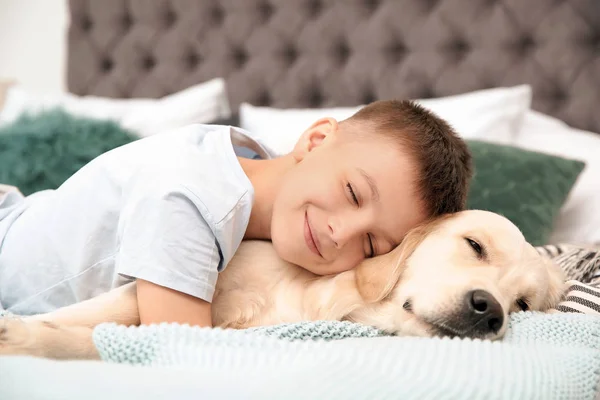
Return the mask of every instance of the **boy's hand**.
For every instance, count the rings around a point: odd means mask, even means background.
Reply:
[[[142,325],[156,324],[164,322],[194,325],[204,327],[212,327],[211,310],[211,304],[203,300],[144,280],[138,279],[136,284],[137,288],[137,296],[140,321]]]

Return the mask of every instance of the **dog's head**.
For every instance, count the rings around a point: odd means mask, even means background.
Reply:
[[[526,240],[518,228],[506,218],[491,212],[470,210],[439,218],[415,229],[408,234],[402,244],[390,253],[361,263],[355,270],[356,285],[367,306],[348,316],[377,326],[383,329],[401,334],[424,336],[452,336],[491,339],[501,338],[506,330],[509,313],[523,310],[544,311],[557,305],[565,289],[564,278],[561,269],[547,258],[541,256]]]

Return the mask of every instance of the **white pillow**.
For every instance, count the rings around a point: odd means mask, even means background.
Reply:
[[[584,161],[586,166],[574,186],[558,217],[553,233],[549,239],[550,243],[595,244],[600,244],[600,192],[597,187],[600,180],[600,134],[590,132],[572,128],[560,120],[532,110],[526,113],[522,128],[515,141],[516,146],[531,150]]]
[[[209,123],[221,119],[227,119],[232,115],[227,97],[224,78],[216,78],[159,99],[138,98],[134,99],[116,99],[92,96],[77,96],[71,93],[49,94],[40,94],[31,92],[19,86],[14,86],[9,89],[6,96],[4,108],[0,114],[0,124],[12,122],[25,112],[37,112],[57,107],[61,107],[66,111],[74,115],[93,118],[114,120],[126,128],[143,137],[192,123]]]
[[[530,85],[521,85],[516,87],[487,89],[446,97],[416,100],[421,104],[449,122],[463,138],[477,139],[506,144],[512,143],[519,130],[526,112],[530,106],[532,93]],[[349,117],[364,106],[312,109],[281,109],[266,107],[259,107],[243,102],[240,107],[240,127],[246,130],[257,139],[280,155],[290,152],[301,134],[313,123],[322,117],[332,117],[339,121]]]

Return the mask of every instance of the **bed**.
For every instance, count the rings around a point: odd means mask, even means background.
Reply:
[[[485,88],[531,84],[533,89],[532,108],[561,119],[572,126],[596,132],[600,130],[600,119],[594,106],[600,101],[598,67],[600,9],[595,1],[568,1],[538,0],[527,2],[512,0],[477,1],[457,0],[340,0],[156,1],[150,2],[115,0],[101,4],[92,1],[70,0],[71,23],[68,35],[68,87],[74,94],[112,97],[160,97],[216,77],[225,77],[232,110],[237,110],[243,101],[259,106],[303,108],[353,106],[384,98],[426,98],[446,96]]]
[[[161,99],[180,94],[193,86],[216,81],[227,99],[220,98],[207,114],[209,122],[240,125],[272,147],[285,152],[292,140],[276,134],[292,122],[297,131],[310,119],[326,114],[342,118],[370,101],[393,98],[415,99],[451,118],[469,140],[501,146],[503,160],[520,160],[512,148],[550,154],[558,158],[579,161],[568,179],[556,183],[561,178],[556,170],[536,170],[537,177],[545,174],[546,186],[531,193],[531,181],[517,181],[521,196],[506,197],[506,193],[496,193],[496,203],[474,203],[507,213],[552,257],[558,257],[583,278],[581,259],[600,260],[593,248],[600,245],[600,200],[594,185],[600,175],[600,116],[595,108],[600,101],[600,5],[596,0],[152,0],[104,0],[69,0],[69,12],[67,79],[71,100],[104,105],[141,99]],[[19,359],[13,364],[42,375],[55,369],[63,374],[75,374],[101,397],[130,398],[131,393],[144,393],[145,398],[176,392],[184,399],[200,390],[189,369],[182,369],[180,374],[161,368],[145,372],[124,366],[88,364],[74,365]],[[44,379],[37,388],[16,387],[14,393],[28,393],[30,399],[51,392],[62,398],[92,398],[89,393],[82,394],[83,386],[64,388],[65,380]],[[277,394],[289,398],[318,393],[300,385],[282,371],[279,383],[294,393],[262,391],[263,397]],[[586,281],[600,280],[600,261],[586,263]],[[255,386],[247,391],[233,383],[229,396],[262,392]],[[90,380],[91,373],[116,382],[106,387]],[[251,353],[263,362],[254,371],[262,371],[270,359]],[[591,354],[600,350],[594,343],[582,353]],[[479,173],[481,185],[495,177]],[[514,206],[529,200],[531,207],[520,210]],[[596,322],[590,322],[592,339],[598,332]],[[261,385],[274,384],[266,377],[257,377]],[[591,357],[592,368],[600,369],[599,359]],[[525,392],[512,392],[513,398],[526,398]],[[476,187],[490,196],[489,185]],[[496,398],[510,398],[511,393],[504,391]],[[223,375],[212,375],[213,382],[221,382]],[[550,202],[555,190],[548,187],[563,187]],[[236,374],[251,374],[248,370],[237,370]],[[203,105],[213,101],[200,96]],[[456,392],[446,398],[462,398]],[[156,382],[165,375],[165,385]],[[300,364],[311,360],[296,358]],[[532,168],[529,164],[516,171]],[[265,347],[280,345],[266,342]]]

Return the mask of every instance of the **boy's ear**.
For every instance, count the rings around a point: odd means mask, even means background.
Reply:
[[[321,118],[312,124],[301,136],[297,142],[292,153],[297,161],[301,161],[305,156],[307,154],[322,144],[325,140],[334,136],[338,131],[338,122],[333,118]]]

